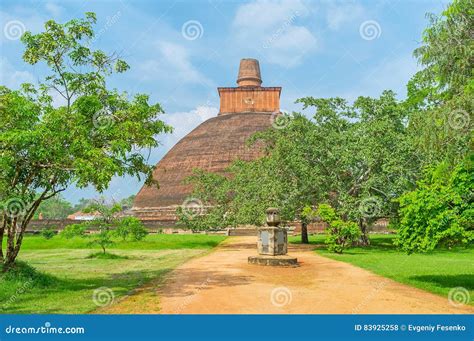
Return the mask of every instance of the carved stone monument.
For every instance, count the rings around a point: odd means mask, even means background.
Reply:
[[[250,256],[247,261],[251,264],[279,266],[297,266],[297,258],[293,257],[287,255],[287,247],[288,243],[287,234],[287,228],[279,227],[281,220],[280,222],[279,210],[276,208],[270,208],[266,210],[267,217],[266,219],[267,225],[258,229],[258,235],[257,248],[259,255],[255,256]]]

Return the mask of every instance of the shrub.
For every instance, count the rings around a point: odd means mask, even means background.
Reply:
[[[56,232],[54,227],[46,227],[48,228],[44,228],[41,232],[42,237],[48,240],[52,238],[56,235]]]
[[[472,192],[474,185],[474,152],[469,157],[451,170],[448,165],[442,163],[426,172],[423,180],[419,181],[417,189],[411,192],[406,193],[399,198],[400,208],[400,221],[396,243],[400,248],[408,253],[417,252],[424,252],[432,250],[438,246],[452,247],[456,245],[467,245],[474,242],[474,202]]]
[[[340,253],[346,248],[356,241],[361,237],[361,232],[358,226],[355,222],[345,221],[342,220],[331,206],[326,204],[321,204],[318,209],[318,213],[322,220],[328,224],[327,230],[328,236],[325,241],[328,247],[328,250],[333,252]]]
[[[65,227],[63,231],[62,231],[60,235],[65,238],[70,239],[76,237],[82,237],[84,236],[87,229],[87,226],[83,224],[73,224]]]
[[[106,247],[113,245],[114,243],[111,237],[111,233],[109,229],[105,227],[100,227],[98,233],[94,233],[92,236],[92,241],[88,244],[93,245],[97,245],[101,247],[104,254],[106,253]]]
[[[139,219],[135,217],[125,217],[120,220],[115,231],[115,235],[125,240],[129,238],[134,241],[139,241],[146,237],[148,234],[147,230]]]

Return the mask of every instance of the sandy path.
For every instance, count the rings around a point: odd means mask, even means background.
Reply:
[[[164,285],[156,291],[153,283],[136,294],[125,299],[106,310],[105,313],[155,313],[178,314],[340,314],[367,313],[371,314],[426,313],[430,314],[451,313],[474,313],[474,308],[468,306],[454,307],[445,298],[390,280],[349,264],[329,259],[318,255],[307,246],[299,245],[290,246],[289,253],[297,258],[301,265],[296,268],[283,268],[267,267],[247,264],[247,257],[256,253],[255,237],[230,237],[213,252],[205,256],[191,260],[170,273]]]

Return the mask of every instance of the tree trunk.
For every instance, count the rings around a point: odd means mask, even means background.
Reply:
[[[13,218],[11,222],[7,223],[7,242],[6,253],[4,261],[4,271],[8,270],[12,264],[13,264],[15,259],[14,255],[15,247],[14,240],[15,242],[15,235],[17,224],[17,217]]]
[[[3,245],[3,241],[5,229],[7,221],[7,217],[4,214],[2,223],[0,227],[0,262],[4,262]]]
[[[307,222],[304,220],[302,220],[301,225],[301,242],[304,244],[309,244],[308,234],[307,227]]]
[[[362,234],[358,242],[357,243],[358,246],[368,246],[370,245],[370,241],[368,236],[367,225],[365,219],[360,219],[359,222],[359,227],[360,229]]]

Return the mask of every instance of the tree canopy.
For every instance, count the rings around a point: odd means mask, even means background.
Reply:
[[[130,66],[115,54],[108,55],[102,51],[92,49],[90,43],[94,36],[93,26],[96,21],[95,13],[86,13],[85,18],[71,20],[63,24],[51,20],[46,22],[42,33],[34,34],[27,32],[21,38],[26,47],[23,58],[29,64],[44,63],[50,71],[48,76],[37,86],[25,83],[20,90],[12,90],[0,86],[0,151],[0,201],[4,208],[0,228],[0,246],[6,229],[7,235],[6,255],[0,248],[0,257],[7,268],[13,263],[19,252],[26,227],[42,202],[54,196],[73,184],[79,187],[92,186],[102,192],[114,176],[128,175],[143,178],[151,185],[153,165],[149,165],[141,150],[158,146],[155,135],[170,132],[171,128],[158,118],[164,112],[159,104],[150,104],[148,95],[143,94],[129,95],[107,87],[107,77],[114,73],[124,73]],[[53,106],[53,94],[63,100],[59,106]]]

